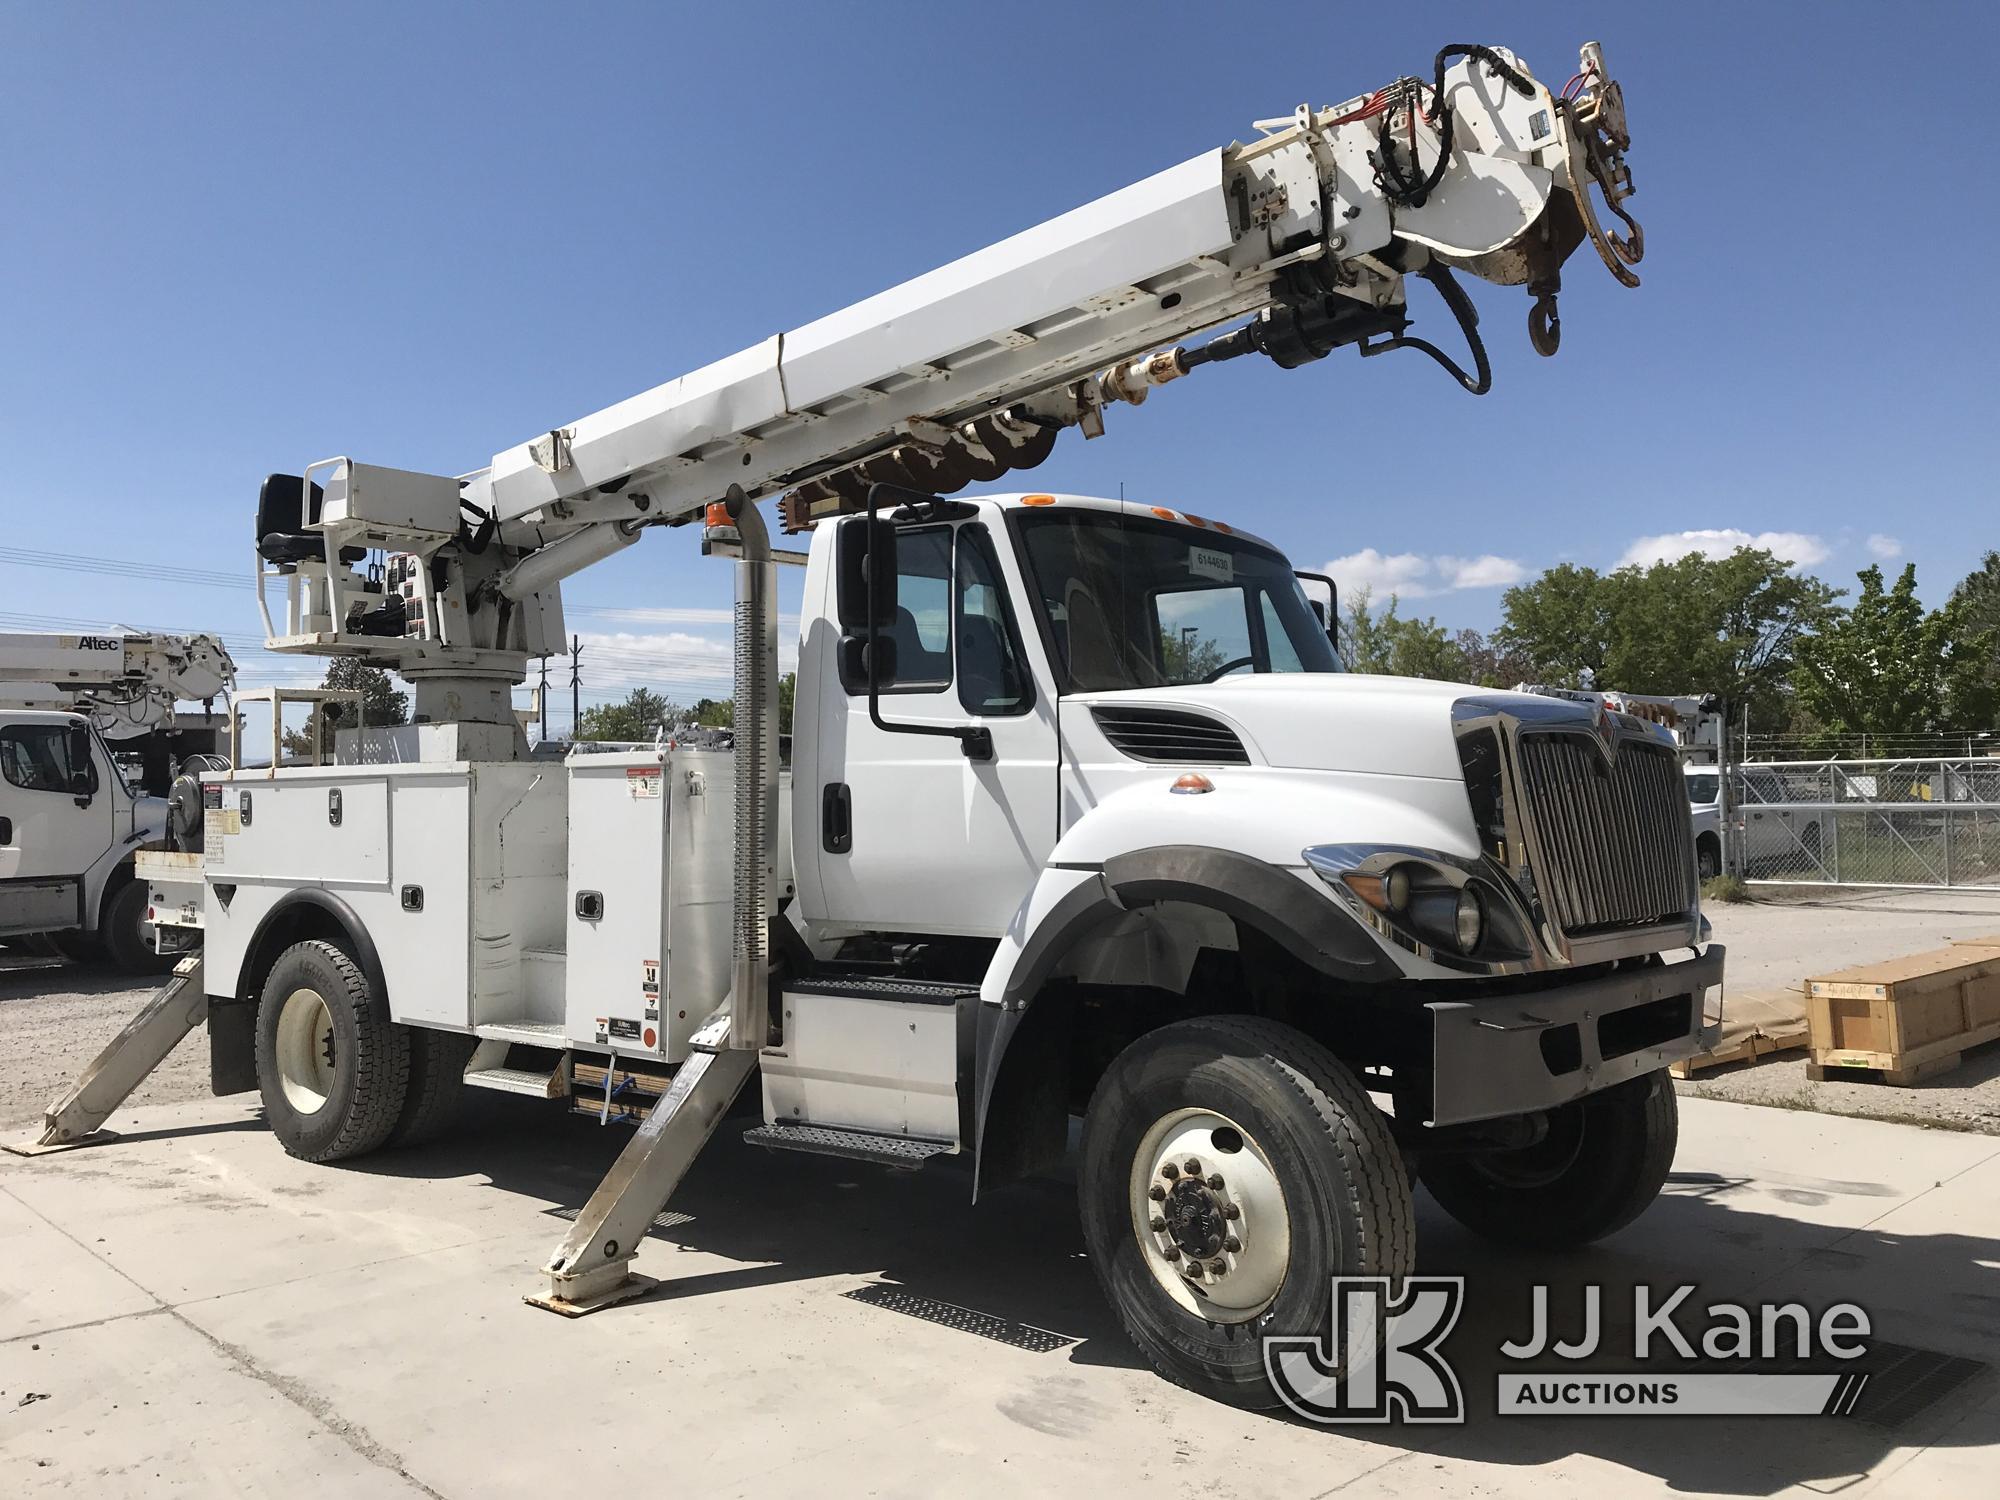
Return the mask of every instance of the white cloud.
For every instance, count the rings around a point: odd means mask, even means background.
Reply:
[[[1438,556],[1436,564],[1447,588],[1458,589],[1509,587],[1523,582],[1528,576],[1528,569],[1519,561],[1490,554],[1472,558]]]
[[[1745,547],[1767,550],[1801,568],[1823,562],[1831,554],[1823,539],[1814,534],[1772,531],[1753,534],[1737,528],[1689,530],[1637,538],[1619,559],[1619,565],[1647,566],[1657,562],[1672,561],[1694,553],[1722,559]]]
[[[733,621],[733,609],[729,607],[622,607],[566,605],[567,612],[592,616],[627,624],[672,625],[730,625]],[[780,626],[796,627],[796,615],[780,615]]]
[[[1448,555],[1426,556],[1414,553],[1384,554],[1373,547],[1327,562],[1321,570],[1334,577],[1344,594],[1353,595],[1366,588],[1372,597],[1383,602],[1391,595],[1404,599],[1414,599],[1454,590],[1501,587],[1519,583],[1528,576],[1528,570],[1516,560],[1489,554],[1469,558]]]
[[[733,646],[727,637],[674,631],[650,632],[582,633],[581,677],[586,688],[601,691],[646,686],[676,697],[727,696],[734,686]],[[796,664],[796,642],[781,632],[779,643],[780,671],[793,670]],[[567,682],[567,663],[560,655],[550,661],[551,688]]]
[[[1868,536],[1865,544],[1869,552],[1877,558],[1885,561],[1900,557],[1904,547],[1898,538],[1883,533],[1875,533]]]

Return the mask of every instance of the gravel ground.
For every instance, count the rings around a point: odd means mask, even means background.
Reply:
[[[1718,939],[1729,946],[1728,977],[1732,989],[1778,989],[1848,966],[1925,950],[1962,938],[2000,934],[2000,897],[1900,892],[1715,906],[1709,911]],[[31,1124],[145,1002],[151,988],[102,970],[70,965],[0,975],[0,1133]],[[1970,1052],[1958,1070],[1912,1088],[1862,1082],[1808,1083],[1802,1051],[1703,1072],[1676,1085],[1680,1092],[1701,1097],[2000,1134],[2000,1042]],[[135,1104],[176,1102],[208,1096],[207,1038],[192,1033],[132,1097]]]
[[[2000,935],[2000,895],[1936,892],[1880,892],[1710,906],[1716,938],[1728,945],[1729,988],[1779,990],[1851,966],[1938,948],[1959,939]],[[1804,1050],[1706,1070],[1676,1085],[1679,1092],[1696,1097],[1863,1117],[2000,1135],[2000,1041],[1968,1052],[1959,1069],[1910,1088],[1875,1082],[1808,1082]]]
[[[38,1122],[47,1104],[71,1084],[100,1049],[131,1019],[153,992],[153,985],[125,975],[89,966],[71,964],[52,968],[0,973],[0,1134],[10,1140],[23,1133],[18,1127]],[[175,1102],[208,1097],[208,1050],[204,1027],[189,1035],[158,1070],[139,1087],[130,1102],[143,1104]]]

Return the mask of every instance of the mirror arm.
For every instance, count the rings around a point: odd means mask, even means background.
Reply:
[[[1329,594],[1327,619],[1325,623],[1327,634],[1338,652],[1338,636],[1339,620],[1337,583],[1332,577],[1324,573],[1295,570],[1295,577],[1325,584]]]
[[[909,502],[925,503],[936,500],[935,496],[903,486],[879,482],[868,487],[866,510],[868,554],[867,606],[870,648],[866,655],[869,718],[875,727],[886,732],[950,737],[959,740],[967,760],[990,761],[995,757],[992,732],[984,726],[950,726],[892,722],[884,719],[880,709],[880,654],[871,648],[881,632],[874,622],[880,618],[880,569],[876,566],[875,529],[880,501],[884,496]]]

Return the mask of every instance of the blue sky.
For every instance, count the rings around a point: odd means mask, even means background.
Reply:
[[[476,468],[494,452],[1233,138],[1299,102],[1333,103],[1415,71],[1447,40],[1497,41],[1558,83],[1593,36],[1626,86],[1647,252],[1639,291],[1620,289],[1585,250],[1567,267],[1562,354],[1543,362],[1526,346],[1524,293],[1475,283],[1497,389],[1475,401],[1417,357],[1361,362],[1348,352],[1291,374],[1246,360],[1118,414],[1103,441],[1066,435],[1036,485],[1154,499],[1234,520],[1452,626],[1496,624],[1501,583],[1564,559],[1603,566],[1688,544],[1645,540],[1693,530],[1767,536],[1838,584],[1881,552],[1914,562],[1933,602],[1999,540],[1991,465],[1997,298],[1981,259],[2000,236],[1976,81],[2000,34],[1990,6],[1777,6],[1345,6],[1125,7],[513,5],[57,5],[0,0],[0,630],[123,621],[261,637],[247,580],[258,480],[333,453],[438,473]],[[686,697],[719,690],[729,574],[678,536],[653,537],[570,585],[571,624],[604,644],[587,698],[647,679]],[[8,561],[5,548],[138,563],[111,576]],[[1449,343],[1441,312],[1422,330]]]

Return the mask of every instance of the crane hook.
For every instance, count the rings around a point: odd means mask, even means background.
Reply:
[[[1552,357],[1558,352],[1561,340],[1561,326],[1556,294],[1553,290],[1542,290],[1531,307],[1528,319],[1531,344],[1538,354],[1544,357]]]

